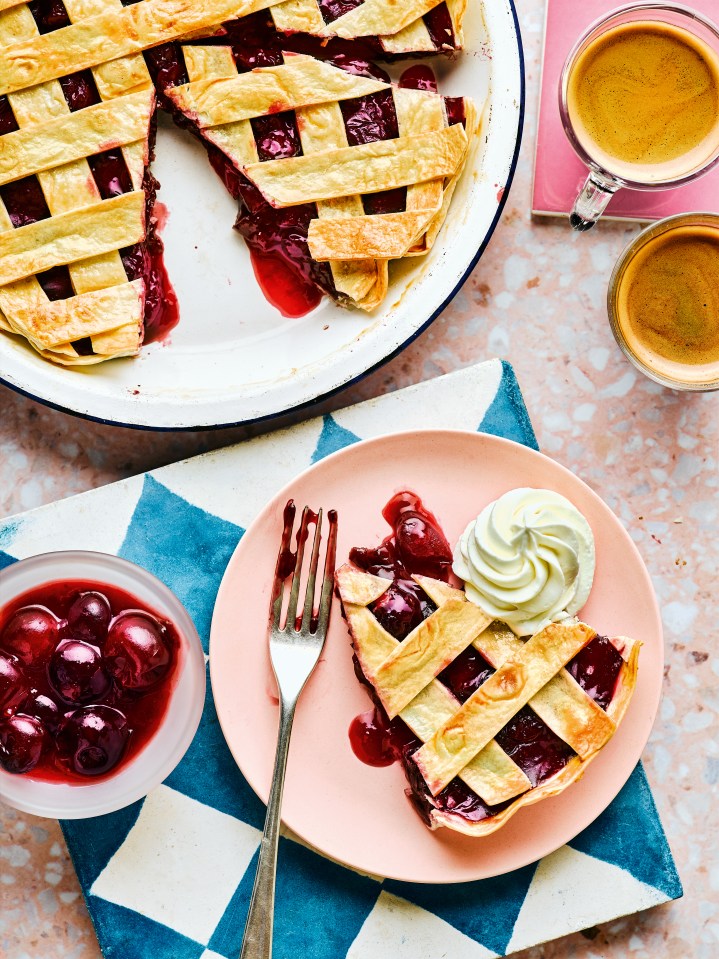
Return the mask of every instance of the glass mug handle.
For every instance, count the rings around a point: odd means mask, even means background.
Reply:
[[[583,187],[576,200],[570,216],[570,224],[577,232],[584,232],[589,230],[596,224],[612,198],[622,185],[608,175],[592,170],[586,180]]]

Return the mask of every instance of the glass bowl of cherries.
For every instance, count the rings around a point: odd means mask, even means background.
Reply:
[[[205,698],[205,662],[201,643],[188,612],[173,593],[153,575],[129,562],[108,554],[74,551],[41,554],[21,561],[0,571],[0,797],[7,803],[29,813],[53,818],[84,818],[114,811],[144,796],[170,774],[190,745],[199,723]]]

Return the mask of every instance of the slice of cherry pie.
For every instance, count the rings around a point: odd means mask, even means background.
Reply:
[[[338,569],[336,580],[353,645],[357,675],[368,687],[376,706],[369,733],[379,731],[404,766],[413,803],[430,828],[445,826],[471,836],[485,836],[501,827],[520,808],[559,793],[582,775],[587,766],[613,735],[629,704],[636,680],[639,643],[625,637],[601,637],[587,624],[574,620],[550,624],[525,641],[489,616],[448,583],[452,552],[435,520],[412,493],[395,496],[384,512],[394,531],[377,549],[353,549],[350,563]]]
[[[161,336],[178,321],[177,303],[164,268],[155,212],[156,182],[150,172],[155,126],[156,94],[178,119],[205,139],[213,163],[243,205],[237,225],[254,251],[256,268],[262,257],[279,259],[293,274],[307,307],[324,291],[344,302],[371,310],[387,292],[387,259],[426,252],[440,226],[465,154],[474,119],[468,101],[442,99],[434,90],[398,89],[366,59],[458,49],[466,0],[283,0],[33,0],[27,3],[6,0],[0,16],[0,328],[23,336],[45,357],[68,366],[82,366],[136,353],[142,343]],[[274,280],[282,288],[286,274]]]
[[[180,121],[190,125],[207,143],[213,163],[241,205],[237,225],[256,256],[275,256],[308,285],[314,285],[345,304],[372,310],[386,296],[388,279],[387,260],[427,253],[442,224],[468,149],[465,128],[473,129],[476,117],[470,100],[445,99],[428,87],[426,73],[411,72],[425,88],[392,85],[385,73],[367,62],[342,58],[327,62],[304,54],[276,51],[274,64],[247,70],[231,45],[184,45],[175,52],[187,80],[163,90]]]

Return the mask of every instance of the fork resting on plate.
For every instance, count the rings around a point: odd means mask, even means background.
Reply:
[[[277,851],[281,819],[280,814],[287,758],[294,715],[298,699],[321,654],[326,636],[332,601],[336,549],[337,517],[335,511],[329,511],[327,519],[329,527],[319,602],[315,610],[315,592],[322,536],[323,510],[316,514],[305,505],[296,539],[297,547],[294,553],[291,547],[296,508],[291,499],[284,510],[284,526],[271,597],[269,640],[270,657],[279,690],[280,719],[274,769],[256,875],[239,959],[267,959],[271,958]],[[305,545],[312,525],[315,529],[302,609],[298,615],[298,602],[303,571]],[[292,575],[286,616],[282,625],[282,612],[286,581]]]

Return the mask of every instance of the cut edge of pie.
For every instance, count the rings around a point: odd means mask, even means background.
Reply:
[[[344,564],[336,573],[336,583],[359,666],[376,699],[390,719],[398,715],[423,745],[402,760],[412,799],[432,830],[442,826],[478,838],[495,832],[522,808],[558,794],[582,776],[587,767],[613,735],[626,712],[636,684],[640,642],[623,636],[608,640],[622,660],[606,710],[599,706],[563,667],[599,636],[585,623],[551,624],[524,643],[501,623],[493,622],[460,591],[441,581],[417,575],[412,577],[438,608],[401,642],[387,633],[368,608],[390,588],[391,581]],[[564,766],[535,787],[493,737],[526,705],[575,752]],[[475,648],[496,672],[462,703],[437,677],[462,650]],[[489,807],[498,806],[497,812],[477,822],[438,806],[434,797],[457,776]]]
[[[450,122],[443,96],[433,92],[404,88],[380,79],[348,72],[333,63],[285,50],[282,63],[238,73],[231,46],[194,44],[181,47],[189,82],[163,89],[176,117],[206,143],[219,151],[234,170],[259,191],[266,204],[275,210],[312,209],[307,227],[307,253],[319,272],[324,266],[327,281],[315,283],[342,304],[370,311],[380,305],[388,289],[387,261],[426,254],[431,248],[447,214],[451,197],[467,159],[469,138],[475,134],[479,112],[469,98],[463,97],[463,122]],[[377,97],[390,97],[399,135],[349,144],[342,104],[359,104]],[[279,115],[288,116],[298,152],[273,159],[259,156],[253,124]],[[395,212],[367,213],[362,198],[406,189],[405,208]]]

